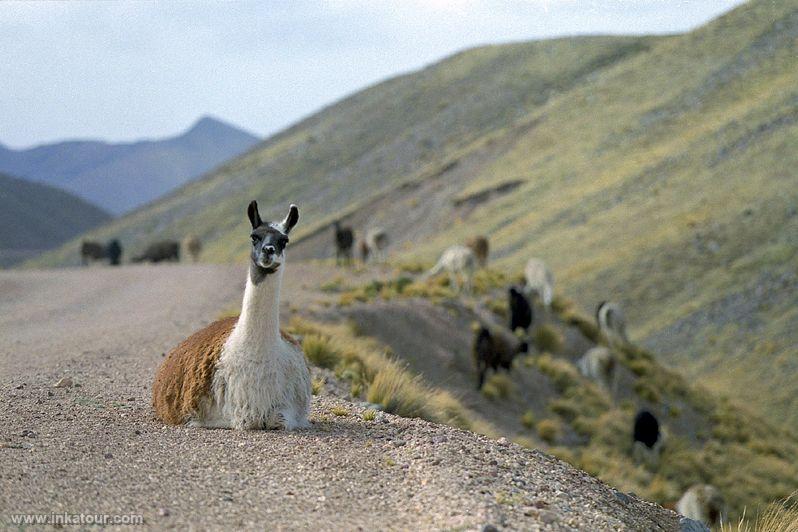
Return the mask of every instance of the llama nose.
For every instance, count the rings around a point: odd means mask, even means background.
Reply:
[[[269,245],[265,245],[262,249],[265,254],[269,256],[273,255],[276,251],[274,246]]]

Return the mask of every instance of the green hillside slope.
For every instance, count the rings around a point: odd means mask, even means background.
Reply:
[[[632,337],[659,353],[667,363],[777,421],[798,427],[798,388],[793,377],[798,366],[798,313],[795,309],[798,261],[798,63],[798,1],[753,1],[688,34],[661,38],[578,38],[481,48],[464,52],[423,70],[379,84],[334,105],[267,141],[261,148],[155,204],[91,233],[102,238],[117,236],[133,250],[152,238],[196,232],[206,240],[206,261],[242,258],[246,243],[231,236],[246,226],[242,210],[249,198],[258,198],[271,216],[292,200],[302,207],[303,223],[294,257],[325,257],[332,252],[328,221],[343,216],[359,230],[377,224],[390,229],[394,259],[432,262],[443,248],[476,232],[490,235],[494,265],[515,272],[530,255],[549,261],[566,293],[588,306],[604,299],[617,300],[628,309]],[[47,265],[75,263],[78,249],[73,243],[36,264]]]

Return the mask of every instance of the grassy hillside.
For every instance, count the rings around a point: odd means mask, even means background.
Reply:
[[[67,240],[109,220],[111,216],[99,208],[59,189],[0,174],[0,267],[7,266],[48,249],[52,249]]]
[[[361,230],[376,223],[390,230],[394,260],[432,262],[443,248],[476,232],[490,235],[494,265],[515,272],[530,255],[549,261],[567,295],[576,295],[587,312],[598,300],[616,299],[629,310],[631,335],[688,375],[779,422],[798,427],[798,387],[794,378],[798,356],[798,313],[795,309],[798,261],[798,76],[798,1],[753,1],[690,33],[666,38],[577,38],[489,47],[466,51],[423,70],[378,84],[330,107],[265,142],[260,148],[156,203],[91,233],[97,238],[118,237],[133,251],[155,238],[198,232],[206,242],[205,260],[241,259],[246,249],[244,207],[250,198],[260,198],[265,214],[275,217],[292,200],[301,206],[303,219],[297,230],[295,258],[330,256],[331,238],[327,223],[341,216]],[[77,246],[73,243],[35,263],[40,266],[75,263]]]
[[[793,459],[798,449],[797,436],[705,391],[704,387],[662,367],[651,353],[632,344],[616,350],[618,374],[609,388],[582,377],[575,364],[587,349],[606,341],[573,301],[557,296],[551,313],[537,307],[529,354],[517,357],[508,373],[490,374],[482,390],[478,392],[472,352],[473,322],[507,322],[506,285],[514,278],[494,271],[480,271],[476,280],[477,295],[473,297],[455,296],[444,277],[425,281],[405,272],[366,284],[351,284],[342,277],[319,287],[338,298],[327,307],[301,311],[312,320],[293,320],[296,332],[305,335],[304,347],[311,361],[332,369],[343,381],[351,383],[351,395],[403,415],[418,416],[482,432],[493,437],[505,436],[525,446],[545,449],[611,484],[663,504],[673,503],[694,483],[710,483],[722,491],[733,523],[745,513],[750,518],[772,500],[785,499],[798,488],[798,467]],[[632,420],[640,407],[656,413],[666,435],[663,455],[657,463],[638,463],[632,456]],[[379,362],[392,365],[388,375]]]

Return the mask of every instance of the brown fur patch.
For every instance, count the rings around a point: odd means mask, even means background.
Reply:
[[[283,340],[301,349],[301,343],[294,337],[282,329],[280,329],[280,333]]]
[[[237,322],[238,317],[229,317],[215,322],[190,336],[171,351],[158,369],[153,386],[153,405],[157,417],[168,424],[184,424],[196,410],[202,398],[209,393],[215,368],[225,342]]]
[[[190,336],[171,351],[158,369],[153,386],[153,396],[152,403],[157,417],[168,424],[183,424],[196,412],[201,400],[209,394],[216,366],[224,344],[237,323],[238,317],[232,316],[215,322]],[[293,337],[281,329],[281,335],[284,340],[301,349],[300,343]]]

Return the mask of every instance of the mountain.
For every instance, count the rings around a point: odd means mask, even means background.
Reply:
[[[74,237],[109,220],[111,216],[99,208],[73,195],[53,187],[0,174],[0,267],[12,264],[48,249],[53,248]]]
[[[332,251],[331,220],[342,218],[360,231],[377,224],[390,230],[392,261],[431,264],[445,247],[478,233],[490,235],[492,265],[516,273],[530,256],[543,257],[553,268],[561,292],[585,305],[584,312],[601,300],[612,299],[626,307],[631,337],[653,351],[669,366],[780,424],[798,428],[798,307],[795,303],[798,282],[798,102],[798,0],[776,2],[752,1],[686,34],[661,37],[582,37],[485,47],[465,51],[421,70],[380,83],[326,108],[268,140],[254,150],[151,205],[88,234],[97,238],[119,237],[129,249],[141,249],[150,239],[183,236],[188,226],[205,241],[205,258],[221,261],[245,258],[247,250],[245,205],[258,197],[264,217],[280,217],[292,200],[301,206],[302,219],[293,238],[293,259],[330,257]],[[78,260],[72,244],[35,262],[40,265],[70,264]]]
[[[96,141],[68,141],[21,150],[13,150],[0,145],[0,170],[67,190],[116,214],[127,212],[159,197],[212,169],[219,164],[248,150],[258,142],[257,137],[210,117],[204,117],[179,136],[163,139],[114,144]]]

